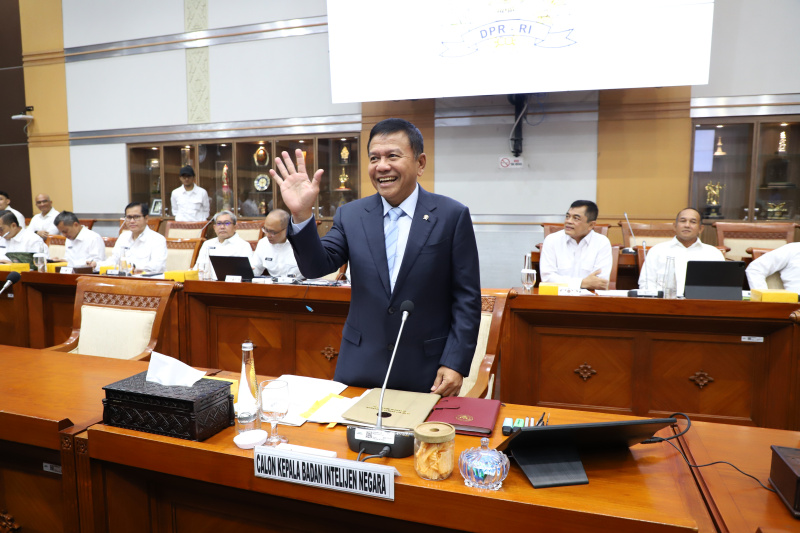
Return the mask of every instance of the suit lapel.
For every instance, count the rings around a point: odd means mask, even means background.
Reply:
[[[382,202],[377,194],[372,197],[376,200],[365,207],[365,211],[362,217],[362,223],[366,237],[366,240],[378,274],[387,296],[390,297],[391,293],[391,289],[388,268],[388,262],[386,256],[385,241],[383,225],[383,215]]]
[[[420,187],[418,200],[411,226],[403,258],[395,285],[395,290],[394,295],[398,293],[415,262],[421,250],[426,243],[438,219],[435,213],[437,206],[432,195]],[[386,268],[388,273],[388,263]]]

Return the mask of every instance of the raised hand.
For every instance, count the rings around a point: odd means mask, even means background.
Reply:
[[[309,179],[306,168],[302,150],[297,149],[295,155],[297,163],[296,168],[289,155],[285,150],[281,154],[281,158],[276,158],[276,163],[280,176],[273,169],[268,170],[271,176],[280,186],[282,198],[287,207],[291,211],[294,223],[300,223],[310,218],[313,213],[312,208],[315,204],[319,191],[320,180],[324,171],[320,169],[314,174],[313,179]]]

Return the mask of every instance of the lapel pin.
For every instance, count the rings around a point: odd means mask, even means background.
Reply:
[[[429,214],[428,216],[427,214],[423,216],[423,220],[428,221],[429,219]]]

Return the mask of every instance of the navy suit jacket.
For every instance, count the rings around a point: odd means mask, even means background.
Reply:
[[[443,365],[467,376],[475,349],[481,310],[479,262],[476,242],[468,208],[450,198],[426,192],[420,186],[418,201],[394,291],[391,290],[384,240],[382,201],[378,194],[348,203],[337,210],[331,230],[320,240],[313,221],[295,234],[290,223],[288,239],[292,244],[300,272],[308,278],[320,277],[334,271],[349,260],[352,280],[350,309],[342,334],[342,341],[334,379],[349,385],[365,387],[382,387],[401,320],[400,304],[410,299],[416,307],[406,322],[388,384],[389,388],[429,393],[439,367]]]

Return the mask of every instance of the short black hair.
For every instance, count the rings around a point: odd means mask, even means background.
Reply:
[[[54,225],[57,226],[62,223],[63,223],[69,226],[80,223],[78,218],[73,212],[67,211],[61,211],[54,220]]]
[[[367,147],[368,151],[373,137],[387,135],[398,132],[404,132],[407,136],[415,158],[418,158],[424,151],[424,143],[422,135],[418,128],[413,124],[406,120],[398,118],[390,118],[379,122],[371,129]]]
[[[697,208],[689,206],[684,208],[679,211],[676,215],[675,221],[677,222],[681,212],[685,211],[686,210],[692,210],[696,212],[698,214],[700,222],[702,222],[703,218],[702,214]]]
[[[586,200],[577,200],[571,204],[570,208],[575,208],[586,207],[586,216],[588,222],[596,221],[599,214],[599,209],[595,202]]]
[[[0,190],[0,196],[4,196],[6,199],[11,200],[11,198],[9,194],[7,192]]]
[[[9,210],[0,210],[0,222],[10,226],[13,223],[18,225],[18,220],[15,214]]]
[[[130,202],[125,208],[124,213],[126,213],[128,209],[134,207],[139,206],[141,209],[141,213],[144,217],[149,215],[149,207],[147,203],[145,202]]]

